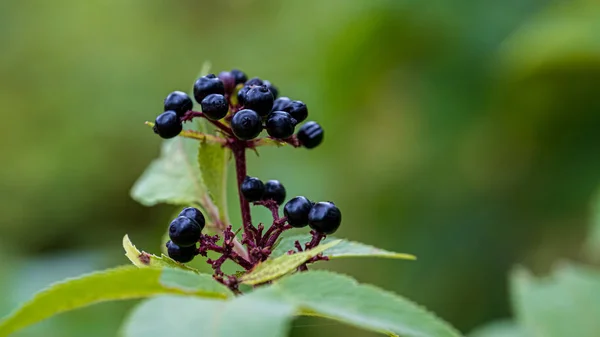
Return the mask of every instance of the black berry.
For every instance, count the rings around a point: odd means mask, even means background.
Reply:
[[[219,73],[218,78],[223,82],[224,88],[226,93],[231,93],[234,89],[236,85],[235,78],[231,72],[224,71]]]
[[[190,246],[186,247],[181,247],[175,244],[171,241],[168,241],[166,244],[168,255],[171,259],[181,263],[186,263],[192,261],[197,253],[197,249],[195,245]]]
[[[226,99],[223,95],[219,94],[210,94],[204,98],[201,102],[202,112],[208,119],[213,120],[217,120],[221,119],[227,115],[229,107]]]
[[[233,69],[231,72],[235,80],[235,83],[236,85],[245,83],[247,81],[247,77],[245,73],[240,70],[236,69]]]
[[[307,106],[301,101],[292,101],[289,105],[284,108],[283,110],[289,113],[299,123],[303,121],[307,118],[308,114]]]
[[[332,234],[339,228],[341,221],[341,213],[337,207],[333,203],[329,202],[320,202],[313,205],[309,213],[308,218],[308,222],[310,227],[314,230],[321,233],[326,234]]]
[[[283,185],[279,181],[275,180],[270,180],[265,183],[265,191],[263,195],[263,200],[273,200],[277,202],[277,204],[282,204],[285,199],[286,195],[286,191]]]
[[[262,122],[261,117],[254,111],[249,109],[245,109],[237,112],[234,116],[231,121],[231,127],[234,134],[238,139],[243,140],[249,140],[254,138],[258,136],[262,130]]]
[[[266,86],[262,85],[260,86],[253,86],[245,93],[244,100],[244,107],[255,111],[261,116],[267,116],[271,110],[273,106],[274,99],[272,94]]]
[[[180,216],[172,221],[169,227],[169,236],[172,242],[181,247],[186,247],[194,245],[198,241],[200,237],[202,228],[200,226],[196,221],[184,216]]]
[[[251,88],[251,86],[244,86],[237,92],[238,103],[243,106],[244,105],[246,101],[246,97],[247,93]]]
[[[275,99],[278,97],[279,93],[278,89],[269,81],[268,80],[264,80],[263,83],[269,90],[272,94]]]
[[[317,123],[313,121],[309,121],[303,125],[300,129],[297,134],[298,139],[305,148],[311,149],[316,147],[322,142],[324,134],[322,127]]]
[[[296,121],[291,117],[289,113],[282,111],[273,111],[268,117],[266,124],[266,129],[269,135],[274,138],[283,139],[290,137],[294,132]]]
[[[225,95],[225,90],[223,82],[213,74],[209,74],[198,79],[194,84],[194,96],[195,100],[199,103],[207,96],[211,94],[218,94]]]
[[[172,110],[176,112],[179,117],[182,117],[185,113],[193,108],[193,103],[190,97],[186,93],[179,91],[174,91],[167,96],[164,101],[164,111]]]
[[[182,130],[182,124],[180,119],[175,111],[170,110],[164,112],[157,117],[153,129],[156,134],[163,138],[167,139],[172,138],[178,135]]]
[[[199,209],[191,207],[187,207],[180,212],[179,216],[188,218],[195,221],[199,226],[201,230],[205,227],[205,218],[203,214]]]
[[[247,81],[246,81],[245,85],[248,86],[261,86],[265,83],[260,78],[256,77],[255,77],[251,79]]]
[[[292,102],[290,98],[286,97],[281,97],[276,99],[275,98],[273,106],[272,111],[286,111],[286,109],[291,103]]]
[[[247,176],[244,180],[241,186],[241,192],[247,201],[252,202],[258,201],[262,199],[265,189],[263,182],[259,179],[255,177],[251,177]]]
[[[284,209],[284,214],[287,218],[289,224],[294,227],[299,228],[306,226],[308,223],[308,219],[309,213],[312,207],[312,203],[306,198],[302,196],[298,196],[290,200],[285,204]]]

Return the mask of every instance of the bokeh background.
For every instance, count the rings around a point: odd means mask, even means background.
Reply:
[[[311,116],[326,128],[326,142],[315,150],[267,148],[250,161],[250,173],[265,179],[281,179],[290,195],[306,195],[317,200],[334,200],[344,213],[344,224],[338,235],[397,251],[417,254],[419,261],[343,260],[326,266],[394,291],[423,304],[466,333],[484,322],[509,315],[506,276],[513,264],[524,264],[542,273],[558,258],[578,258],[590,216],[590,203],[600,182],[600,3],[593,1],[506,0],[502,1],[322,0],[121,1],[1,0],[0,5],[0,152],[0,317],[36,291],[54,281],[88,271],[127,263],[121,248],[121,237],[127,232],[139,247],[158,253],[161,237],[175,208],[167,206],[146,208],[131,200],[128,191],[150,161],[158,155],[160,140],[143,123],[161,112],[163,98],[172,90],[189,90],[204,61],[211,61],[215,72],[236,67],[274,82],[283,94],[307,102]],[[57,317],[23,331],[16,336],[113,336],[134,301],[99,305]],[[302,320],[294,322],[293,336],[372,336],[365,332],[326,321]],[[232,219],[239,219],[235,195],[230,195]]]

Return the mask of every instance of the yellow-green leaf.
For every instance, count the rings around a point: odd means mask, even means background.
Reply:
[[[283,255],[274,259],[270,259],[260,264],[253,270],[249,273],[241,277],[239,280],[246,284],[253,285],[264,283],[276,279],[293,271],[298,267],[310,259],[341,242],[341,240],[333,240],[335,241],[320,245],[310,250],[290,255]]]
[[[224,223],[229,223],[227,212],[227,196],[226,192],[227,182],[227,172],[230,150],[221,144],[217,143],[202,141],[199,146],[198,155],[198,163],[204,184],[208,191],[214,204],[219,210],[219,216]]]
[[[126,257],[137,267],[163,268],[167,267],[174,268],[178,268],[194,272],[199,274],[199,271],[193,268],[187,266],[183,264],[177,262],[168,257],[163,254],[159,257],[155,255],[140,251],[135,247],[127,235],[125,235],[123,239],[123,248],[124,248]]]

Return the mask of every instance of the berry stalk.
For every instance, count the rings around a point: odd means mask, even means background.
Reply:
[[[236,170],[236,176],[238,188],[238,192],[241,211],[243,228],[249,240],[257,241],[256,235],[256,231],[252,224],[250,208],[250,204],[245,198],[241,190],[242,183],[247,175],[246,156],[246,143],[243,141],[234,140],[231,145],[231,149],[234,157]]]

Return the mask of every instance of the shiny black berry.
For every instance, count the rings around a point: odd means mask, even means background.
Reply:
[[[167,96],[164,101],[164,111],[172,110],[176,112],[179,117],[182,117],[185,113],[193,108],[193,103],[190,97],[185,93],[181,91],[174,91]]]
[[[172,242],[181,247],[186,247],[194,245],[198,241],[200,237],[202,228],[200,226],[196,221],[184,216],[180,216],[171,222],[169,229],[169,236]]]
[[[308,114],[307,106],[301,101],[292,101],[288,106],[283,109],[285,111],[289,113],[299,123],[303,121],[307,118]]]
[[[191,207],[187,207],[180,212],[179,216],[181,217],[185,217],[195,221],[199,226],[201,230],[205,227],[205,218],[203,214],[199,209]]]
[[[277,202],[277,204],[282,204],[285,199],[286,195],[286,191],[283,185],[279,181],[275,180],[270,180],[265,183],[265,190],[263,196],[263,200],[273,200]]]
[[[300,129],[297,134],[298,139],[303,146],[309,149],[315,148],[317,146],[322,142],[324,134],[322,127],[317,123],[313,121],[309,121],[303,125]]]
[[[252,202],[258,201],[262,199],[265,189],[263,182],[259,179],[255,177],[251,177],[247,176],[244,180],[241,186],[241,192],[244,197],[247,201]]]
[[[254,138],[258,136],[262,130],[262,122],[261,117],[254,111],[249,109],[245,109],[237,112],[234,116],[231,121],[231,127],[234,134],[238,139],[243,140],[249,140]]]
[[[289,113],[282,111],[275,111],[269,114],[266,124],[266,129],[269,135],[274,138],[283,139],[290,137],[294,132],[296,121],[291,117]]]
[[[264,80],[263,83],[269,90],[272,94],[275,100],[278,97],[279,93],[278,89],[269,81],[268,80]]]
[[[255,77],[251,79],[246,81],[245,85],[248,86],[261,86],[265,83],[260,78],[256,77]]]
[[[274,99],[272,94],[266,86],[262,85],[260,86],[253,86],[245,93],[244,100],[244,107],[255,111],[262,117],[266,116],[270,113],[273,106]]]
[[[190,246],[186,247],[181,247],[175,244],[171,241],[168,241],[166,244],[168,255],[171,259],[181,263],[186,263],[192,261],[197,253],[197,249],[195,245]]]
[[[208,119],[213,120],[217,120],[221,119],[227,115],[229,107],[226,99],[223,95],[219,94],[210,94],[204,98],[201,102],[202,112]]]
[[[284,214],[287,218],[288,223],[292,226],[298,228],[305,227],[308,223],[308,219],[309,213],[312,207],[312,203],[306,198],[302,196],[298,196],[290,200],[285,204],[284,209]]]
[[[157,117],[153,129],[156,134],[163,138],[167,139],[172,138],[178,135],[182,130],[182,123],[180,119],[175,111],[170,110],[164,112]]]
[[[219,73],[218,78],[223,82],[224,88],[226,93],[231,93],[234,89],[236,85],[235,78],[231,72],[224,71]]]
[[[246,97],[247,93],[251,88],[251,86],[243,86],[237,93],[237,95],[238,103],[243,106],[244,105],[246,101]]]
[[[235,83],[236,85],[245,83],[247,81],[247,77],[245,73],[240,70],[236,69],[233,69],[230,73],[232,74],[235,80]]]
[[[213,74],[209,74],[198,79],[194,84],[194,96],[195,100],[199,103],[207,96],[211,94],[218,94],[225,95],[225,90],[223,82]]]
[[[290,98],[286,97],[280,97],[276,99],[275,98],[273,106],[272,111],[286,111],[286,109],[292,102],[292,100]]]
[[[332,234],[339,228],[341,221],[341,212],[333,203],[329,202],[318,202],[312,206],[308,216],[308,222],[310,227],[314,230],[321,233],[326,234]]]

